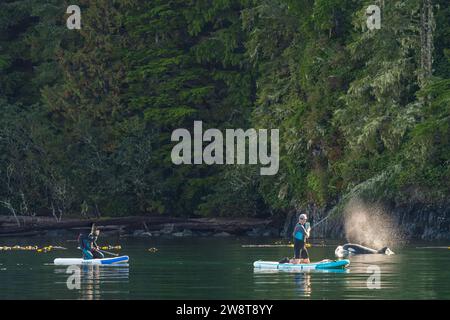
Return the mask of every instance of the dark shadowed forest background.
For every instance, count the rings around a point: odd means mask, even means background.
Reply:
[[[3,0],[0,6],[0,214],[12,216],[52,216],[60,220],[67,216],[109,216],[150,215],[232,217],[285,217],[302,210],[322,217],[333,208],[339,214],[348,200],[356,198],[368,203],[380,203],[408,216],[407,221],[424,221],[449,234],[450,156],[450,8],[448,0],[355,1],[349,0],[119,0],[74,1],[81,7],[81,30],[68,30],[66,9],[71,3],[65,1]],[[253,128],[280,129],[280,170],[275,176],[261,176],[256,165],[173,165],[170,158],[172,131],[178,128],[192,128],[194,120],[202,120],[205,128]],[[368,31],[366,9],[372,3],[381,7],[381,29]]]

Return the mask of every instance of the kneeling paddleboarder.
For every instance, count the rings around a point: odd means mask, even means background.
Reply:
[[[86,236],[86,235],[81,234],[79,237],[79,241],[80,247],[83,253],[83,259],[87,260],[94,259],[100,259],[104,258],[104,256],[102,252],[100,252],[99,247],[97,244],[97,240],[100,233],[100,230],[95,227],[95,225],[93,225],[90,234]]]
[[[295,227],[293,232],[294,242],[294,258],[290,262],[295,264],[304,263],[310,263],[308,252],[306,248],[306,240],[310,235],[310,230],[309,223],[306,222],[307,218],[306,214],[301,214],[299,217],[299,221]]]

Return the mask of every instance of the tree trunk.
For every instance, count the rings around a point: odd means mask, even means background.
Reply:
[[[10,201],[6,200],[0,202],[1,203],[11,212],[16,222],[18,227],[22,226],[21,225],[15,210]]]
[[[433,12],[433,7],[432,0],[423,0],[421,12],[421,24],[420,28],[421,48],[421,69],[419,75],[419,83],[420,87],[424,87],[427,83],[428,79],[432,76],[433,52],[433,33],[435,28],[435,24]]]

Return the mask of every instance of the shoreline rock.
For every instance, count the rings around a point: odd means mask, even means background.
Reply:
[[[385,208],[394,222],[394,226],[401,232],[405,240],[423,240],[427,241],[446,240],[450,240],[450,202],[443,204],[386,204]],[[345,239],[344,220],[342,215],[332,216],[314,230],[314,238],[341,239]],[[314,218],[318,221],[326,217],[334,207],[330,208],[324,208],[309,207],[302,208],[296,212],[291,212],[287,215],[281,235],[285,238],[289,238],[298,219],[299,212],[306,212],[308,216]]]
[[[69,219],[57,222],[48,217],[18,217],[23,224],[19,227],[15,225],[10,225],[12,217],[0,216],[0,237],[31,237],[36,236],[59,237],[76,237],[79,233],[88,231],[93,221],[101,228],[105,236],[131,237],[135,238],[160,237],[180,238],[187,237],[220,237],[237,236],[260,237],[282,237],[289,240],[298,217],[299,212],[307,212],[310,218],[319,221],[328,215],[333,208],[320,208],[308,206],[288,213],[283,221],[276,221],[272,219],[234,218],[183,218],[154,216],[93,219]],[[397,226],[404,234],[406,239],[410,239],[430,241],[435,240],[450,240],[450,202],[446,204],[407,204],[399,205],[391,204],[386,206]],[[313,238],[318,239],[345,239],[344,220],[340,214],[328,219],[315,228]],[[313,226],[314,221],[310,220]]]

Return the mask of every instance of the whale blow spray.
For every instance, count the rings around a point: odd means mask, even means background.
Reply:
[[[352,200],[345,206],[344,223],[344,228],[346,237],[348,241],[361,244],[372,248],[379,249],[385,246],[393,246],[401,242],[403,237],[398,229],[395,225],[394,221],[390,215],[385,211],[381,205],[369,205],[359,200]]]

